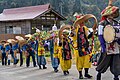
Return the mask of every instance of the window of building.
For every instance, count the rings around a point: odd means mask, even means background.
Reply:
[[[13,27],[13,34],[21,34],[21,27]]]
[[[11,26],[6,26],[6,33],[9,34],[21,34],[21,27]]]
[[[6,26],[6,33],[9,34],[13,34],[13,26]]]

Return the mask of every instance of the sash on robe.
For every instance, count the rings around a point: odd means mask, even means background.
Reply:
[[[69,43],[67,39],[66,38],[63,42],[63,49],[62,56],[64,60],[68,60],[72,59],[71,51]]]
[[[78,29],[77,38],[77,44],[78,48],[79,56],[83,56],[89,54],[90,53],[89,50],[89,43],[86,36],[85,32],[85,28],[83,27],[82,27]]]

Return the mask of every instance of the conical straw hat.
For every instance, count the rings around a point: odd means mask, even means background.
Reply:
[[[31,34],[27,34],[26,36],[25,34],[25,37],[29,37],[29,38],[33,36]]]
[[[90,14],[85,14],[87,15],[82,16],[74,22],[73,27],[74,25],[75,29],[79,26],[79,24],[85,23],[87,21],[92,18],[94,19],[94,24],[92,28],[95,33],[97,26],[97,24],[98,22],[96,17],[94,15]]]
[[[62,40],[63,30],[68,29],[66,30],[70,30],[71,29],[71,25],[66,25],[62,27],[61,27],[58,33],[59,39]]]
[[[21,41],[26,40],[24,38],[20,36],[16,36],[15,38],[19,41]]]
[[[10,44],[8,42],[4,44],[4,48],[5,47]]]
[[[6,43],[8,41],[4,40],[1,40],[0,43]]]
[[[18,42],[19,41],[17,41],[13,39],[9,39],[6,41],[12,44],[14,44]]]

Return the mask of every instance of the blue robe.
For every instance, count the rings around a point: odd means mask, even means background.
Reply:
[[[5,48],[6,51],[9,51],[10,49],[10,45],[7,45]]]
[[[13,51],[19,48],[19,46],[17,42],[15,45],[12,45],[12,49]]]

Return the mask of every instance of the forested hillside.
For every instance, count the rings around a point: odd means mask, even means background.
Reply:
[[[108,4],[108,0],[0,0],[0,12],[4,11],[3,10],[3,9],[10,8],[15,8],[19,7],[32,6],[39,5],[43,4],[50,3],[55,10],[57,10],[57,11],[65,16],[70,16],[74,14],[74,12],[82,13],[85,14],[90,13],[94,14],[98,19],[100,17],[100,13]],[[115,0],[114,6],[115,5],[119,7],[120,7],[120,0]]]

